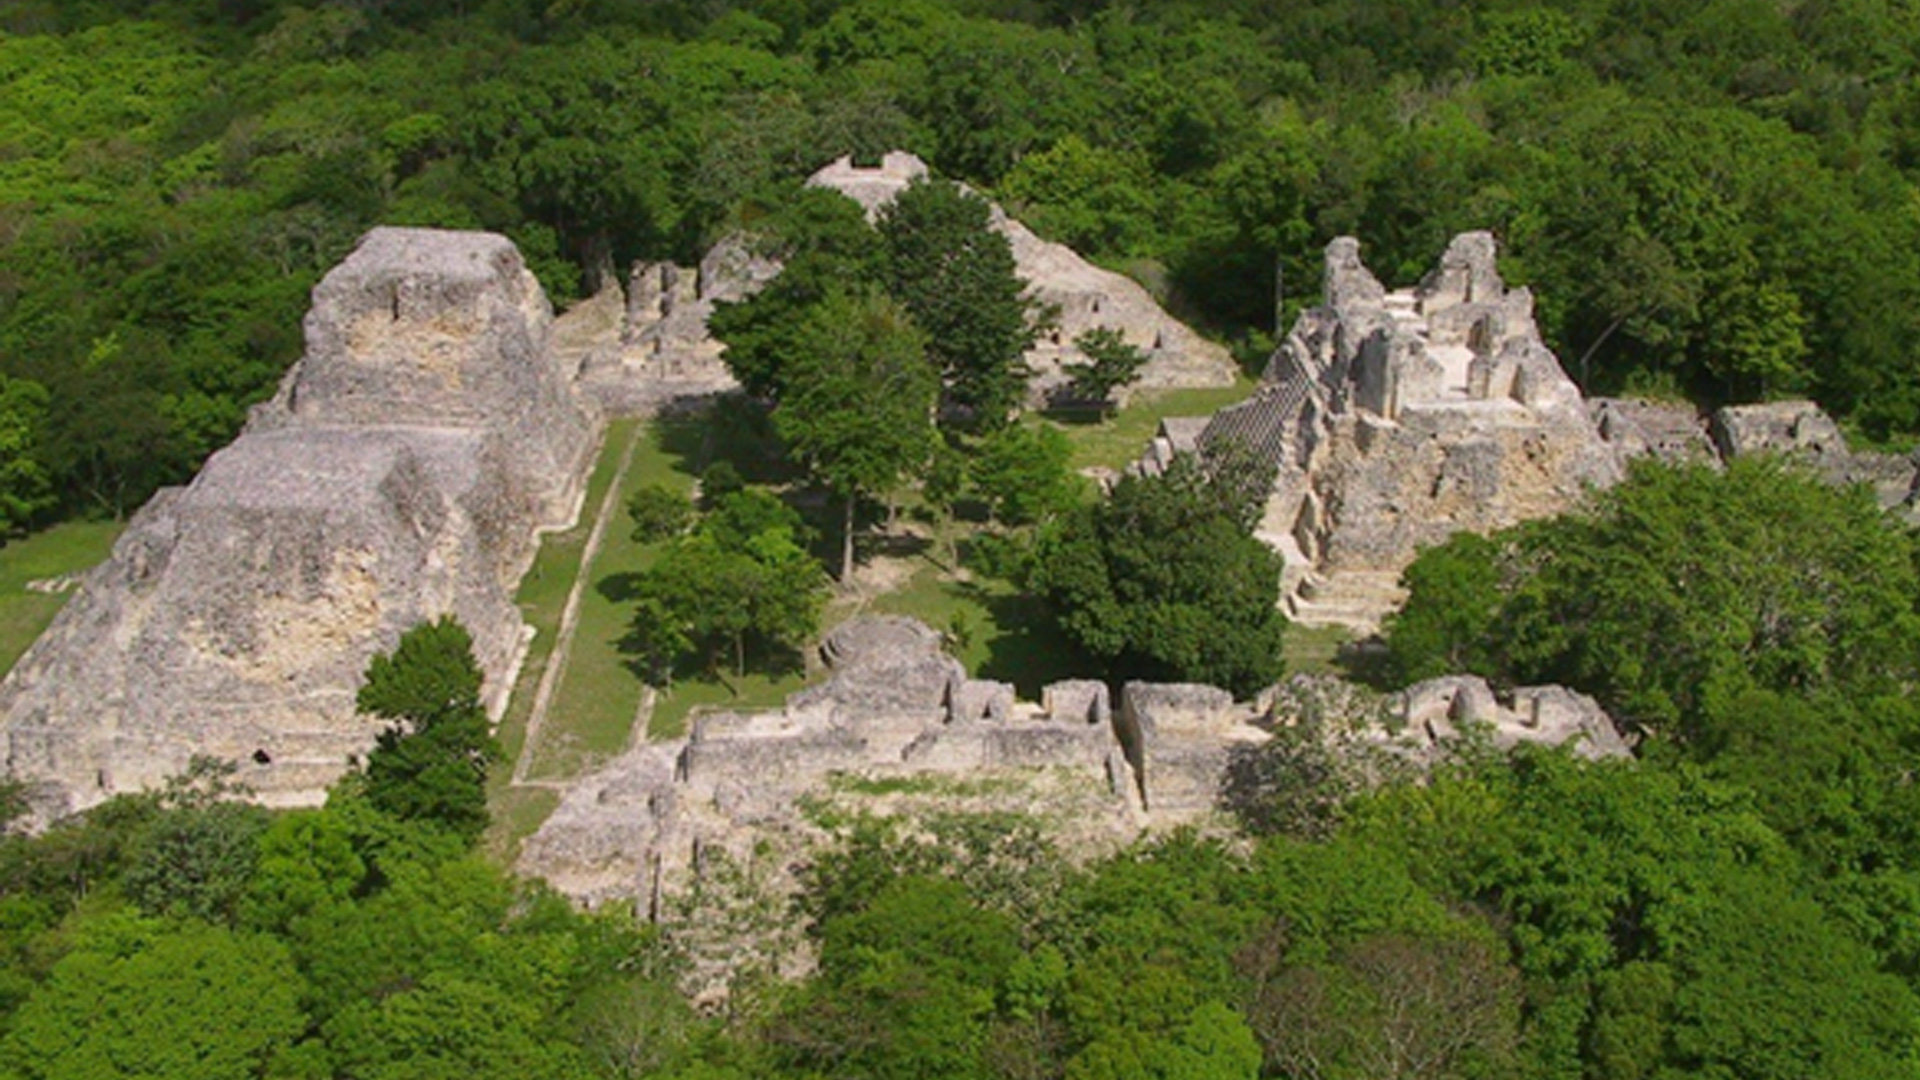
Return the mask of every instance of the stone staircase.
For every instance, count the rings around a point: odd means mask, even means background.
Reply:
[[[1283,607],[1291,621],[1308,626],[1338,625],[1350,628],[1362,635],[1377,632],[1384,617],[1400,607],[1406,596],[1396,571],[1347,571],[1328,574],[1306,569],[1295,587],[1283,592]]]

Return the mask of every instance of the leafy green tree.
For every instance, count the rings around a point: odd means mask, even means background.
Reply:
[[[791,654],[817,629],[824,584],[819,566],[805,548],[806,532],[796,513],[769,492],[747,488],[725,497],[700,523],[695,532],[672,545],[651,568],[639,576],[634,592],[638,605],[628,645],[642,654],[651,670],[660,676],[670,675],[673,662],[686,652],[703,651],[709,672],[718,668],[722,655],[731,654],[736,675],[745,674],[749,643],[772,659]]]
[[[1572,1067],[1585,1045],[1620,1064],[1622,1075],[1658,1075],[1661,1070],[1820,1074],[1881,1068],[1913,1013],[1892,1003],[1853,1011],[1862,1000],[1910,996],[1908,988],[1872,973],[1875,959],[1848,924],[1817,902],[1784,839],[1766,826],[1747,791],[1705,778],[1697,767],[1582,763],[1561,752],[1525,751],[1513,758],[1440,773],[1426,784],[1390,787],[1363,798],[1353,814],[1360,834],[1407,852],[1416,874],[1458,895],[1479,896],[1513,924],[1514,962],[1525,976],[1560,988],[1531,1017],[1532,1069],[1544,1073]],[[1672,987],[1635,1004],[1621,1000],[1615,980],[1648,981]],[[1782,981],[1776,997],[1755,989],[1774,978]],[[1689,1003],[1684,1014],[1660,1000]]]
[[[553,1077],[559,1080],[582,1080],[593,1075],[577,1048],[543,1036],[541,1011],[535,1003],[513,997],[505,988],[447,973],[432,973],[402,992],[357,1002],[328,1021],[325,1037],[334,1048],[336,1066],[343,1074],[375,1080],[497,1080],[533,1076]]]
[[[287,935],[296,922],[346,903],[367,884],[367,863],[356,849],[354,832],[341,813],[329,811],[296,811],[276,816],[258,840],[258,861],[240,905],[242,925],[265,932]]]
[[[925,350],[945,384],[948,402],[984,430],[1002,427],[1024,397],[1027,374],[1023,356],[1035,337],[1033,304],[1026,298],[1007,238],[991,228],[991,207],[985,200],[952,183],[916,180],[882,210],[877,225],[885,243],[887,288],[925,335]]]
[[[1453,673],[1490,670],[1487,654],[1503,595],[1497,543],[1474,533],[1461,533],[1441,544],[1422,550],[1402,574],[1402,585],[1419,600],[1388,616],[1383,629],[1393,678],[1404,684]]]
[[[808,187],[790,197],[759,231],[766,251],[782,263],[781,273],[765,288],[742,301],[718,303],[709,324],[713,335],[724,344],[723,360],[750,396],[777,401],[784,395],[791,360],[802,355],[813,310],[833,292],[854,292],[882,280],[880,241],[858,204],[834,191]]]
[[[662,249],[678,227],[682,207],[670,179],[670,168],[685,152],[671,102],[634,62],[630,43],[594,35],[571,44],[536,46],[512,54],[499,74],[473,89],[460,138],[482,182],[501,196],[517,201],[528,216],[555,230],[563,251],[583,266],[609,259],[622,262]]]
[[[1022,220],[1044,235],[1089,256],[1128,256],[1148,251],[1154,232],[1153,178],[1143,155],[1120,149],[1091,145],[1079,134],[1069,134],[1045,150],[1022,157],[1007,176],[1001,190]]]
[[[489,822],[484,785],[488,769],[502,754],[479,696],[484,675],[473,657],[471,635],[453,617],[445,616],[433,623],[419,625],[403,634],[392,652],[374,656],[356,700],[360,712],[389,722],[366,761],[366,793],[374,807],[399,819],[437,825],[469,840],[477,838]]]
[[[0,535],[21,530],[56,503],[47,467],[39,460],[41,433],[45,425],[50,399],[45,387],[26,379],[11,379],[0,373]]]
[[[204,805],[169,808],[155,821],[132,856],[124,884],[130,898],[148,914],[191,917],[209,921],[229,921],[236,915],[250,886],[259,859],[258,840],[268,826],[265,811],[245,803],[218,801]]]
[[[1489,12],[1479,20],[1473,50],[1476,69],[1485,76],[1553,76],[1568,62],[1568,55],[1582,45],[1587,34],[1574,15],[1551,8],[1535,6],[1500,12]]]
[[[935,439],[933,425],[937,378],[921,356],[926,340],[902,307],[877,292],[857,295],[830,294],[807,319],[798,353],[792,358],[788,389],[774,415],[775,430],[818,482],[841,498],[844,508],[840,578],[847,582],[852,575],[856,508],[860,499],[890,492],[920,471],[931,455]]]
[[[1020,424],[990,434],[982,440],[971,464],[971,477],[975,490],[984,498],[994,519],[1005,525],[1024,526],[1044,523],[1071,509],[1079,502],[1084,483],[1069,467],[1073,448],[1067,437],[1054,427]]]
[[[1078,400],[1098,403],[1103,418],[1113,412],[1113,392],[1132,382],[1147,359],[1143,351],[1125,341],[1119,332],[1104,326],[1091,329],[1075,339],[1074,345],[1086,358],[1084,362],[1067,365],[1065,370],[1069,377],[1068,391]]]
[[[1163,477],[1123,477],[1106,502],[1065,519],[1061,527],[1043,536],[1037,552],[1034,587],[1046,598],[1067,634],[1092,655],[1111,661],[1128,674],[1218,684],[1245,696],[1277,680],[1282,672],[1281,640],[1285,622],[1277,607],[1280,557],[1250,534],[1198,462],[1183,456]]]
[[[303,986],[284,946],[269,938],[197,925],[166,932],[159,924],[119,914],[93,924],[76,948],[56,964],[47,982],[20,1009],[0,1043],[0,1057],[21,1080],[97,1080],[134,1075],[199,1080],[243,1080],[271,1073],[277,1057],[287,1051],[307,1026],[300,1005]]]
[[[1000,988],[1020,955],[1019,939],[1011,920],[973,905],[961,884],[937,878],[903,877],[885,886],[864,910],[827,921],[822,928],[822,980],[783,1026],[778,1039],[799,1063],[874,1077],[972,1077],[981,1075],[981,1057]]]
[[[1267,979],[1258,990],[1255,1003],[1269,1061],[1287,1075],[1324,1080],[1346,1077],[1486,1077],[1515,1075],[1522,981],[1493,942],[1470,936],[1424,936],[1377,934],[1335,952],[1327,961],[1292,966]]]
[[[662,484],[651,484],[638,489],[629,499],[627,505],[628,516],[634,525],[633,539],[645,542],[654,542],[669,539],[682,533],[691,525],[694,515],[694,508],[690,500],[682,493]]]
[[[745,489],[745,481],[738,469],[731,461],[723,459],[710,464],[700,475],[700,509],[712,511],[732,495]]]
[[[749,641],[763,651],[782,654],[794,652],[817,626],[821,588],[817,563],[789,541],[760,541],[758,554],[727,549],[704,533],[670,549],[640,583],[635,629],[642,650],[664,658],[696,646],[706,653],[708,671],[717,670],[723,654],[731,657],[736,676],[745,674]]]
[[[1916,586],[1912,539],[1881,513],[1864,490],[1837,489],[1780,461],[1741,458],[1720,473],[1702,466],[1636,465],[1625,482],[1601,496],[1593,512],[1511,531],[1492,541],[1456,541],[1426,559],[1428,568],[1453,564],[1448,573],[1409,578],[1415,591],[1395,625],[1417,635],[1389,645],[1404,666],[1445,665],[1447,655],[1488,658],[1494,673],[1525,681],[1561,681],[1592,692],[1628,716],[1653,725],[1697,724],[1749,688],[1796,692],[1843,688],[1856,696],[1885,692],[1910,675],[1920,630],[1910,598]],[[1486,633],[1485,619],[1441,613],[1459,602],[1457,583],[1498,581],[1498,608],[1489,642],[1469,638]]]

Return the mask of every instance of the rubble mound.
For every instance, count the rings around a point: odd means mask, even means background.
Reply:
[[[315,288],[305,355],[233,444],[214,455],[189,486],[162,491],[135,516],[107,562],[87,575],[69,604],[0,686],[0,739],[9,773],[34,782],[42,814],[76,810],[177,774],[196,753],[231,760],[265,803],[316,803],[353,757],[370,747],[379,726],[354,713],[354,696],[369,659],[417,623],[453,613],[471,630],[492,705],[502,705],[524,647],[524,629],[510,592],[531,558],[538,528],[564,523],[575,511],[595,423],[545,354],[551,309],[512,245],[501,236],[380,228]]]

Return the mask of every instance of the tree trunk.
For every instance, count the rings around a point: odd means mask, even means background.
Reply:
[[[850,491],[845,497],[845,506],[841,571],[840,580],[843,585],[850,582],[854,559],[854,548],[853,537],[855,522],[856,495]]]

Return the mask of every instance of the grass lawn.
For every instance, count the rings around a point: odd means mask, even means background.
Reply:
[[[1045,415],[1040,422],[1051,424],[1069,436],[1074,446],[1073,469],[1100,467],[1118,470],[1138,458],[1157,430],[1161,419],[1173,416],[1205,416],[1251,395],[1255,382],[1242,378],[1230,387],[1152,391],[1141,391],[1121,413],[1103,422],[1091,413]]]
[[[0,547],[0,674],[9,670],[64,606],[69,593],[47,594],[27,590],[27,582],[81,572],[105,560],[125,526],[125,521],[73,521],[62,523],[22,539],[10,541]]]
[[[527,574],[522,580],[515,600],[525,620],[536,631],[506,711],[497,732],[510,764],[522,751],[532,702],[556,642],[558,627],[569,592],[580,571],[580,561],[596,515],[638,421],[616,421],[607,428],[600,455],[587,484],[579,521],[569,530],[546,534]],[[499,788],[503,791],[511,764],[495,770]]]
[[[1301,626],[1296,624],[1287,626],[1283,647],[1286,674],[1311,673],[1346,675],[1348,671],[1340,656],[1341,647],[1353,642],[1353,632],[1342,627]]]
[[[802,689],[810,680],[798,671],[776,676],[750,670],[743,678],[728,674],[725,683],[707,678],[676,681],[671,689],[659,691],[649,723],[648,738],[658,741],[682,737],[687,733],[691,716],[697,711],[728,710],[753,711],[776,709],[783,704],[788,695]]]
[[[1038,701],[1044,684],[1068,678],[1082,678],[1099,669],[1059,632],[1038,599],[1017,593],[1010,584],[996,580],[957,581],[944,577],[940,565],[921,555],[914,575],[899,589],[877,597],[866,607],[869,613],[911,616],[948,635],[956,655],[974,677],[1013,683],[1020,699]]]
[[[623,508],[630,494],[653,483],[689,492],[699,471],[714,457],[734,458],[751,480],[777,483],[789,477],[760,474],[764,447],[750,425],[722,416],[639,426],[630,421],[612,425],[587,496],[587,514],[598,513],[629,440],[638,437],[631,463],[615,497],[599,551],[589,566],[580,562],[591,519],[569,533],[549,537],[519,596],[537,636],[500,735],[510,754],[519,754],[533,695],[550,657],[560,613],[576,577],[587,582],[565,671],[555,688],[537,746],[531,747],[528,780],[571,778],[628,746],[647,691],[621,647],[631,616],[629,576],[653,563],[659,549],[631,538]],[[956,637],[959,657],[975,676],[1012,682],[1023,698],[1037,698],[1043,684],[1095,670],[1057,630],[1038,602],[995,580],[956,581],[933,559],[921,554],[899,588],[871,599],[864,611],[910,615]],[[1230,388],[1140,393],[1129,408],[1105,423],[1073,416],[1040,418],[1065,432],[1074,445],[1073,467],[1121,468],[1139,454],[1164,416],[1207,414],[1252,392],[1252,382],[1244,380]],[[807,681],[802,673],[683,680],[655,694],[647,722],[647,737],[664,740],[685,734],[690,717],[703,710],[775,708]],[[535,812],[521,805],[531,796],[502,788],[499,799],[505,816]],[[845,602],[831,606],[822,625],[829,628],[853,612]]]
[[[566,671],[556,687],[528,775],[532,778],[568,778],[623,751],[629,742],[646,687],[619,644],[628,631],[633,609],[627,598],[627,577],[651,564],[658,547],[634,540],[624,508],[628,498],[643,486],[660,483],[690,493],[698,464],[674,447],[685,441],[684,425],[656,422],[641,429],[631,462],[610,512],[599,551],[590,566],[581,568],[588,585],[583,594]]]

